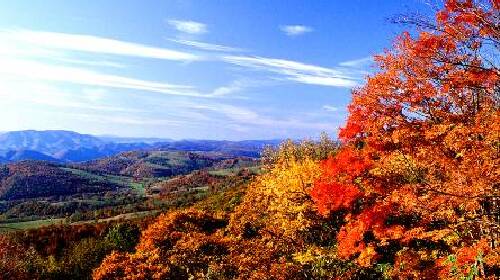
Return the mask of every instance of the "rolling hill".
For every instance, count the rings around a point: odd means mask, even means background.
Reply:
[[[197,152],[175,151],[163,151],[136,151],[124,152],[114,156],[76,164],[72,166],[94,173],[103,174],[103,173],[121,176],[127,176],[139,178],[167,177],[190,173],[192,171],[215,166],[219,167],[228,165],[227,160],[234,164],[235,161],[241,164],[245,163],[251,166],[256,164],[256,159],[240,157],[236,158],[225,156],[223,154],[214,152]]]
[[[83,176],[64,168],[63,166],[51,163],[38,161],[21,161],[23,162],[14,163],[0,166],[0,200],[6,200],[23,199],[52,196],[69,195],[80,193],[93,193],[114,190],[123,187],[115,183],[104,180],[97,180],[90,176]]]

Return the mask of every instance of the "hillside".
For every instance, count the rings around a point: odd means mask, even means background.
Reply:
[[[88,193],[99,192],[118,189],[118,185],[110,182],[98,181],[83,176],[79,176],[65,169],[59,165],[37,161],[24,161],[22,162],[0,166],[0,200],[6,200],[21,199],[52,196],[69,195],[80,193]]]
[[[217,152],[228,154],[235,156],[255,157],[259,157],[261,152],[265,146],[276,146],[283,141],[281,140],[256,140],[234,141],[198,140],[183,140],[179,141],[175,141],[166,143],[157,143],[156,148],[163,150],[171,150],[194,151]]]
[[[231,157],[219,153],[199,152],[171,151],[131,151],[121,153],[115,156],[72,165],[78,168],[86,170],[90,172],[99,173],[128,176],[136,178],[167,177],[188,173],[195,170],[211,167],[215,165],[220,169],[230,167],[245,165],[256,165],[256,160],[242,157],[236,158]]]

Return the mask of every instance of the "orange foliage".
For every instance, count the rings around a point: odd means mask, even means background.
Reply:
[[[332,211],[337,211],[343,209],[350,209],[354,201],[361,196],[361,192],[355,180],[370,168],[370,162],[364,157],[352,149],[342,149],[337,155],[326,160],[321,164],[322,176],[316,182],[311,194],[321,213],[326,214]]]
[[[368,78],[366,85],[354,90],[347,123],[338,134],[344,145],[342,152],[322,163],[323,175],[314,186],[312,194],[319,210],[323,215],[340,210],[351,210],[338,236],[338,255],[343,258],[355,258],[359,264],[370,266],[380,258],[393,259],[396,252],[387,249],[391,246],[415,250],[421,261],[433,261],[451,254],[475,257],[479,249],[473,246],[478,240],[488,240],[485,246],[492,250],[500,245],[499,197],[500,193],[500,127],[499,100],[500,71],[497,63],[500,34],[498,27],[500,23],[498,0],[485,5],[469,0],[447,0],[444,9],[436,13],[436,25],[429,31],[421,31],[416,39],[406,32],[398,38],[393,49],[376,58],[380,71]],[[424,253],[420,243],[424,241],[442,249]],[[477,271],[478,276],[490,275],[499,264],[491,264],[490,271]],[[475,248],[467,254],[462,248]],[[429,270],[436,269],[428,265]]]
[[[223,231],[226,224],[225,220],[217,218],[210,214],[196,210],[187,210],[163,215],[144,232],[135,253],[113,253],[106,258],[99,268],[94,271],[93,279],[202,279],[216,277],[221,277],[215,279],[291,279],[298,267],[284,261],[270,240],[257,240],[240,239],[230,236],[224,236]],[[270,271],[274,276],[269,278]]]
[[[0,275],[5,279],[29,279],[28,275],[21,265],[19,259],[26,257],[26,249],[21,246],[17,243],[12,241],[11,239],[6,236],[0,235]]]
[[[99,268],[95,270],[93,275],[94,279],[185,279],[189,276],[199,276],[206,272],[207,265],[219,258],[223,258],[227,253],[227,242],[215,232],[227,225],[223,219],[219,219],[200,211],[190,210],[182,212],[174,212],[160,216],[157,221],[142,233],[141,241],[137,246],[135,253],[113,253],[106,258]]]

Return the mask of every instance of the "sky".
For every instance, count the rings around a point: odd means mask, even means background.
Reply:
[[[386,20],[394,15],[411,12],[427,13],[430,8],[421,0],[332,0],[326,1],[268,0],[194,0],[148,1],[112,0],[104,1],[24,0],[14,1],[0,0],[0,122],[0,131],[61,129],[93,134],[133,137],[154,137],[178,139],[223,139],[227,140],[301,138],[316,137],[323,131],[334,137],[346,118],[351,89],[362,85],[365,77],[374,71],[372,56],[389,48],[403,28]]]

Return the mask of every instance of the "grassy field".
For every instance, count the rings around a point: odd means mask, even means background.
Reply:
[[[76,175],[93,180],[97,182],[107,182],[123,186],[124,187],[128,187],[136,191],[140,195],[144,195],[145,191],[144,188],[144,184],[140,182],[135,182],[132,178],[124,176],[108,175],[99,175],[88,172],[83,170],[72,168],[61,168],[71,172]]]
[[[234,168],[230,168],[213,170],[208,171],[210,175],[223,176],[236,175],[244,168],[240,167],[232,167]],[[261,166],[254,166],[250,167],[245,167],[253,174],[260,174],[261,172]]]
[[[49,219],[30,221],[25,222],[5,223],[0,223],[0,234],[19,230],[25,230],[37,228],[57,224],[82,224],[100,222],[98,223],[119,220],[128,220],[139,219],[158,214],[161,211],[155,210],[150,211],[145,211],[137,212],[122,214],[117,215],[110,218],[95,220],[91,220],[83,221],[72,223],[67,223],[65,219],[62,218],[58,219]]]
[[[48,225],[64,223],[66,219],[46,219],[44,220],[39,220],[23,222],[9,223],[1,223],[0,226],[0,233],[5,232],[7,232],[19,230],[23,230],[42,227],[43,226],[48,226]]]
[[[122,214],[117,215],[110,218],[102,219],[98,219],[97,222],[99,223],[114,221],[119,220],[131,220],[144,218],[149,216],[153,216],[159,213],[161,211],[157,210],[152,210],[150,211],[145,211],[137,212]],[[94,220],[90,220],[86,221],[82,221],[73,223],[70,224],[80,224],[93,223],[97,221]]]

